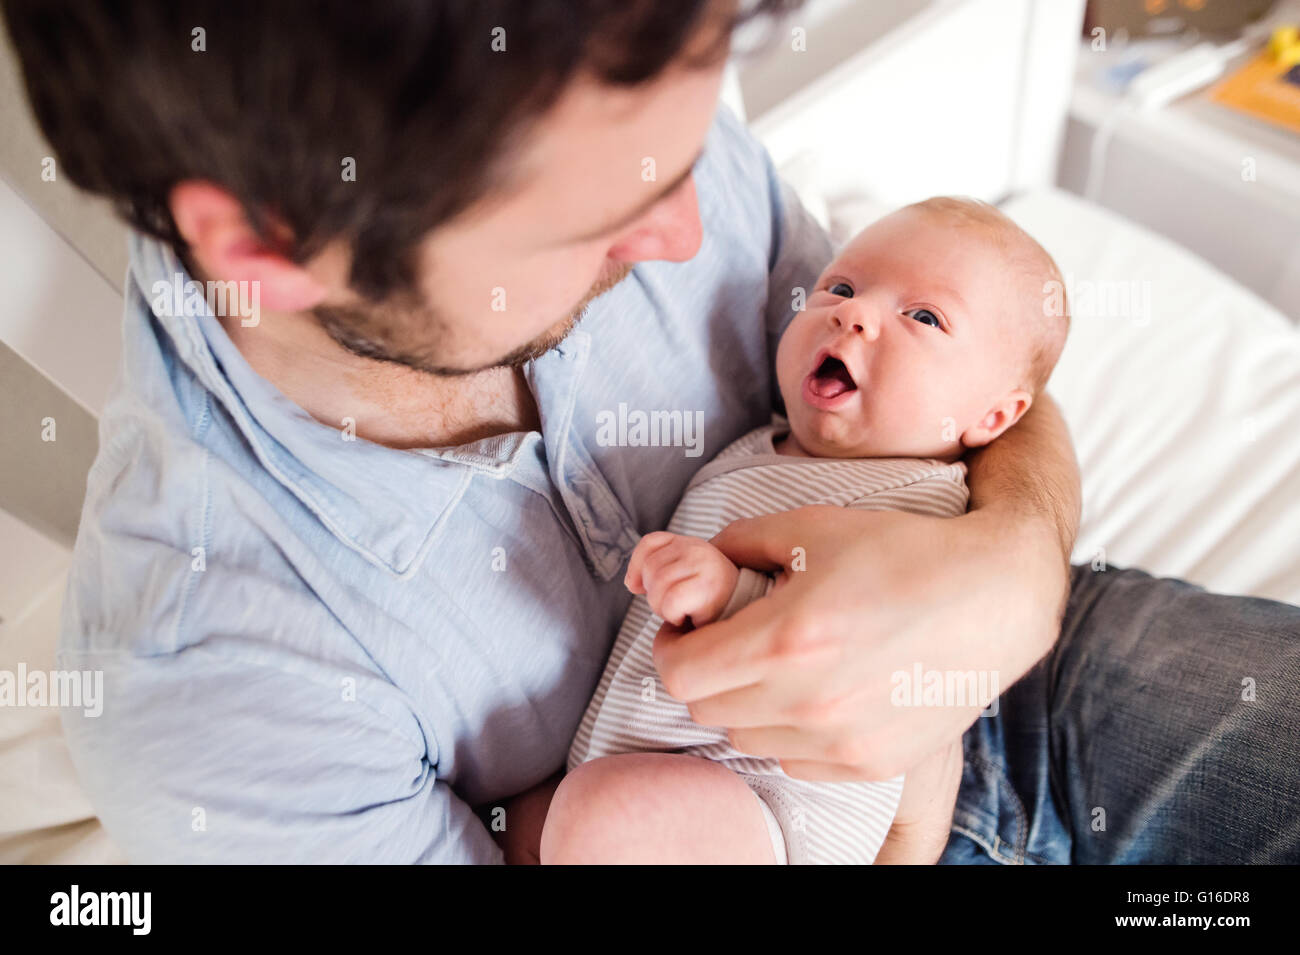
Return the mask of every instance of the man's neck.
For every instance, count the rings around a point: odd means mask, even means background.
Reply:
[[[243,328],[238,317],[220,319],[228,335],[252,368],[304,411],[327,426],[343,430],[351,422],[357,437],[394,448],[422,448],[460,445],[498,434],[541,429],[535,400],[519,368],[500,368],[465,376],[435,376],[398,365],[357,356],[336,343],[313,319],[302,314],[264,313],[257,327]]]

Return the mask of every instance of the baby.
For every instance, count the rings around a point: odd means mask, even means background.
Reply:
[[[552,798],[541,838],[541,862],[619,862],[934,863],[946,843],[961,769],[960,739],[935,753],[903,777],[883,782],[812,782],[788,777],[775,759],[751,757],[731,747],[725,729],[698,725],[658,681],[651,649],[661,622],[694,627],[727,617],[785,581],[734,565],[707,539],[735,520],[814,504],[958,516],[968,507],[962,452],[988,444],[1019,420],[1047,381],[1065,342],[1069,315],[1051,313],[1046,283],[1061,278],[1054,261],[1036,242],[992,206],[966,199],[936,198],[903,208],[863,230],[828,267],[780,339],[775,367],[786,413],[729,445],[692,479],[666,531],[645,535],[630,558],[625,582],[635,597],[569,754],[569,772]]]

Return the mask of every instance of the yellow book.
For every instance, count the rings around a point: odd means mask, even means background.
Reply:
[[[1276,30],[1269,47],[1224,80],[1210,94],[1214,101],[1300,134],[1300,43],[1295,26]]]

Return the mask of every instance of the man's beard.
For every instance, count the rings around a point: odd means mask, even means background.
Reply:
[[[600,277],[568,315],[528,342],[495,361],[473,368],[452,367],[440,364],[430,355],[403,348],[393,341],[392,329],[420,328],[430,335],[447,326],[434,309],[409,294],[382,304],[370,306],[316,306],[311,313],[333,340],[353,354],[369,359],[397,364],[428,374],[443,376],[464,376],[499,368],[516,368],[551,351],[569,335],[585,315],[591,302],[623,280],[632,269],[624,263],[614,273]]]

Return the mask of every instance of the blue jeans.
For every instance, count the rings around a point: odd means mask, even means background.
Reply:
[[[1267,599],[1216,595],[1180,580],[1155,578],[1137,569],[1093,570],[1076,565],[1059,643],[1022,679],[1001,695],[997,716],[979,718],[964,736],[965,765],[950,837],[941,864],[1300,863],[1300,608]]]

